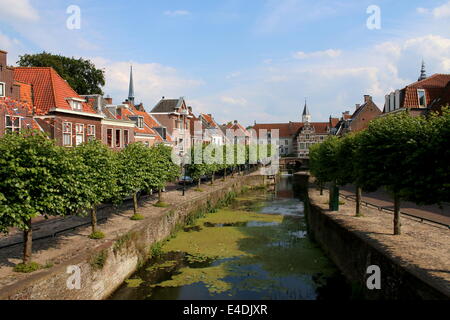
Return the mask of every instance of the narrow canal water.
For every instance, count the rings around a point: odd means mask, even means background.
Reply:
[[[134,300],[149,299],[153,300],[238,299],[246,300],[269,299],[313,300],[322,299],[348,299],[350,291],[345,279],[317,245],[308,239],[307,229],[301,192],[294,182],[293,177],[283,177],[273,192],[262,189],[248,191],[236,197],[229,206],[208,214],[186,227],[154,251],[157,255],[125,282],[110,298],[116,300]]]

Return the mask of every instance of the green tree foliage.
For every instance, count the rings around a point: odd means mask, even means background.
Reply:
[[[158,190],[159,198],[159,202],[162,203],[162,191],[168,182],[172,182],[179,177],[181,172],[181,168],[172,161],[172,149],[169,147],[162,144],[157,144],[150,149],[152,154],[151,171],[152,177],[150,181],[148,186]]]
[[[372,121],[368,129],[362,133],[356,157],[356,168],[358,176],[357,183],[367,190],[374,191],[383,186],[394,195],[394,234],[399,235],[401,231],[400,214],[400,202],[402,198],[406,198],[415,192],[413,186],[422,182],[416,180],[416,170],[419,163],[426,165],[423,161],[423,154],[417,151],[426,148],[429,143],[429,124],[424,117],[411,117],[408,113],[404,112],[383,117]]]
[[[92,62],[81,58],[77,59],[73,57],[72,58],[59,55],[55,55],[44,51],[44,52],[36,54],[26,54],[19,57],[18,65],[24,67],[51,67],[56,70],[57,73],[68,82],[71,87],[79,94],[83,95],[92,94],[103,94],[102,89],[101,89],[105,84],[105,80],[104,71],[96,68]]]
[[[150,149],[141,143],[137,142],[129,145],[124,149],[117,153],[115,162],[117,167],[116,171],[117,191],[115,197],[116,202],[121,202],[126,198],[131,196],[133,198],[134,210],[135,214],[137,214],[137,209],[138,205],[137,200],[137,193],[142,190],[148,188],[148,185],[152,178],[150,168],[152,164],[151,161],[152,158]]]
[[[0,231],[7,232],[9,227],[16,227],[24,231],[24,242],[23,264],[31,263],[32,247],[32,237],[31,220],[39,216],[56,216],[69,214],[79,209],[83,205],[78,202],[71,201],[70,195],[78,193],[76,177],[76,172],[83,169],[81,163],[75,159],[70,159],[64,149],[55,146],[54,142],[41,133],[32,131],[24,131],[20,133],[6,134],[0,141]]]
[[[114,158],[108,148],[98,140],[94,140],[76,147],[71,153],[71,158],[78,157],[84,166],[84,170],[78,172],[77,184],[80,191],[77,195],[81,201],[86,202],[86,209],[90,210],[92,229],[92,234],[96,233],[97,220],[96,217],[96,208],[99,204],[103,203],[112,198],[116,191],[116,166],[114,162]]]
[[[450,136],[450,109],[448,107],[442,109],[441,116],[437,113],[431,115],[428,121],[428,126],[423,130],[426,137],[415,151],[414,159],[417,161],[410,164],[411,168],[411,173],[413,176],[412,183],[406,190],[404,197],[419,204],[441,204],[444,202],[450,202],[450,150],[449,146]]]
[[[336,154],[337,164],[337,184],[341,186],[349,184],[355,184],[356,186],[355,195],[356,193],[356,205],[355,209],[356,213],[356,216],[361,216],[361,199],[362,191],[361,187],[357,183],[357,178],[358,178],[355,165],[356,153],[358,145],[358,140],[360,135],[356,133],[346,134],[339,142]]]

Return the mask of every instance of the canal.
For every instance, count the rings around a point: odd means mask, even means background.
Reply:
[[[233,299],[254,300],[261,299],[306,300],[340,300],[350,298],[351,291],[343,276],[317,245],[308,238],[301,188],[294,181],[294,177],[283,177],[274,190],[256,188],[239,195],[228,205],[205,215],[176,233],[172,238],[153,249],[154,257],[124,283],[110,298],[114,300],[169,300],[184,299],[224,300]]]

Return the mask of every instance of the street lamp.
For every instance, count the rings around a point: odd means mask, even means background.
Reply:
[[[186,188],[185,189],[186,179],[186,175],[185,160],[183,151],[179,151],[181,152],[179,154],[181,158],[181,162],[183,177],[183,183],[182,196],[185,196],[185,192]]]

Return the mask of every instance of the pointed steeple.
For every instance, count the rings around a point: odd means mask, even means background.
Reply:
[[[308,108],[306,99],[305,98],[305,103],[303,112],[302,117],[302,121],[303,123],[307,123],[311,122],[311,115]]]
[[[420,77],[419,77],[418,81],[421,81],[427,78],[425,67],[425,64],[423,60],[422,59],[422,64]]]
[[[130,73],[129,91],[128,100],[133,103],[134,103],[135,96],[134,95],[134,91],[133,74],[133,68],[131,64]]]

